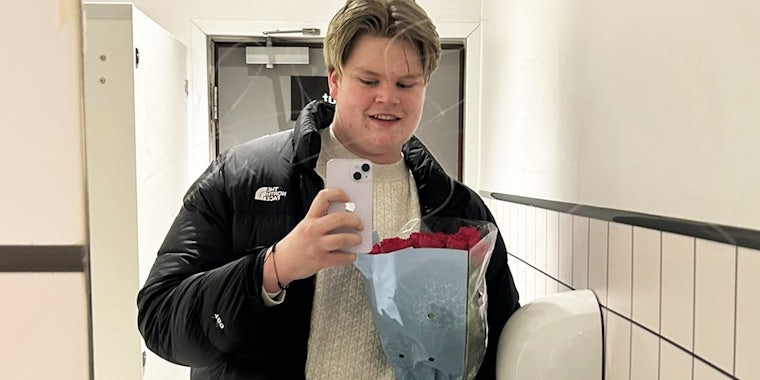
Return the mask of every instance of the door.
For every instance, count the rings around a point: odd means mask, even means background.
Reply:
[[[214,41],[214,57],[216,92],[216,152],[220,153],[253,138],[294,128],[295,118],[302,104],[317,97],[327,97],[327,80],[321,43],[298,44],[308,47],[309,64],[274,65],[271,69],[262,64],[246,64],[246,46],[264,46],[263,39],[240,42]],[[449,175],[460,180],[462,171],[463,83],[464,48],[462,44],[448,44],[443,46],[441,63],[429,82],[421,121],[416,134],[434,155]],[[278,46],[294,46],[285,39],[274,44]]]

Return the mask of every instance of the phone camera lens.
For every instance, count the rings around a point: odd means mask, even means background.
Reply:
[[[356,180],[360,180],[362,178],[362,174],[359,172],[354,172],[353,177]]]
[[[370,168],[370,165],[366,163],[364,163],[361,168],[362,168],[362,171],[367,172],[369,172]]]

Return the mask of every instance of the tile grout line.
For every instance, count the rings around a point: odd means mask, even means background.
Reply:
[[[662,321],[663,289],[663,258],[664,254],[663,249],[663,235],[662,231],[659,231],[659,246],[660,244],[659,253],[660,251],[659,258],[660,263],[659,268],[659,319],[658,324],[659,336],[661,337],[663,328],[662,327]],[[662,339],[660,337],[658,347],[658,379],[661,378],[662,356]]]
[[[606,269],[604,276],[604,286],[606,290],[607,298],[604,303],[603,308],[608,311],[606,314],[605,322],[607,325],[607,332],[609,335],[609,325],[610,315],[609,310],[606,305],[609,304],[610,294],[610,228],[610,222],[606,222],[607,226],[607,263],[605,263]],[[607,355],[607,350],[609,347],[604,347],[605,366],[606,366],[608,358]],[[605,336],[603,340],[606,345],[607,342],[607,337]],[[601,378],[606,378],[607,373]],[[608,369],[605,368],[605,372]]]
[[[591,219],[587,218],[588,225],[587,230],[587,238],[586,236],[587,241],[586,270],[586,284],[589,289],[590,289],[590,257],[591,253],[590,252],[590,241],[591,233],[590,235],[591,227]]]
[[[541,208],[541,212],[544,217],[544,221],[543,230],[544,230],[543,237],[544,240],[542,246],[544,247],[543,258],[543,263],[539,264],[537,260],[535,265],[541,269],[545,270],[546,266],[546,210]],[[542,278],[543,284],[544,282],[543,289],[543,294],[546,295],[546,278]],[[538,216],[534,222],[537,228],[538,224],[537,222],[538,220]],[[538,258],[538,248],[536,254]],[[538,237],[538,232],[536,234]],[[536,236],[536,242],[537,238]],[[538,227],[537,230],[538,231]]]
[[[634,239],[634,230],[631,226],[631,231],[630,258],[630,264],[631,262],[630,271],[631,275],[630,284],[630,315],[631,327],[629,331],[629,355],[628,374],[630,380],[632,375],[633,353],[633,325],[634,321],[633,300],[634,278],[634,265],[633,261]]]
[[[692,298],[692,331],[691,344],[692,364],[692,380],[695,374],[696,360],[694,356],[695,355],[696,327],[696,316],[697,280],[697,267],[696,254],[697,246],[696,239],[691,239],[693,240],[692,249],[692,254],[693,270],[692,277],[693,275],[692,284],[693,291]]]
[[[732,357],[733,361],[733,365],[732,372],[735,377],[737,371],[736,367],[737,359],[736,361],[737,351],[737,336],[738,308],[738,302],[739,272],[739,267],[738,263],[739,259],[738,245],[735,249],[735,267],[734,296],[734,322],[733,345],[733,353]]]
[[[610,249],[610,222],[606,222],[606,229],[607,227],[606,236],[606,254],[607,258],[606,262],[605,281],[605,292],[606,296],[605,305],[609,304],[609,283]]]
[[[609,270],[610,252],[609,254],[610,248],[610,223],[608,220],[606,223],[607,232],[606,241],[606,253],[607,257],[605,279],[605,287],[606,291],[605,292],[607,300],[605,302],[604,308],[609,311],[607,304],[609,303]],[[606,315],[606,322],[608,325],[609,317],[609,312]],[[607,354],[605,351],[605,358],[607,358]],[[606,339],[604,339],[604,340],[606,344]],[[609,328],[607,332],[609,333]],[[606,359],[605,364],[606,366]]]
[[[570,282],[574,287],[575,285],[574,279],[575,275],[574,271],[575,267],[575,263],[574,261],[575,255],[575,225],[574,221],[575,217],[571,214],[567,214],[570,216],[570,257]]]
[[[562,213],[557,212],[557,217],[557,282],[564,285],[568,287],[566,284],[561,281],[562,273],[562,264],[559,259],[562,254],[560,250],[562,247],[562,236],[560,235],[562,232]],[[570,257],[572,260],[572,248],[571,250]],[[559,292],[559,289],[556,290]]]

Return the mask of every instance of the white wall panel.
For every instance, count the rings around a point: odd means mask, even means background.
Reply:
[[[0,199],[0,245],[86,245],[86,220],[84,166],[82,134],[82,94],[81,17],[80,2],[71,0],[41,0],[21,3],[4,2],[0,9],[0,33],[4,36],[3,57],[0,61],[0,81],[3,85],[3,100],[0,104],[0,113],[3,117],[0,141],[0,169],[3,184]]]
[[[2,334],[0,341],[0,379],[44,379],[81,380],[89,378],[89,348],[87,286],[87,279],[85,273],[0,273],[0,305],[3,305],[3,311],[0,315],[0,323]]]

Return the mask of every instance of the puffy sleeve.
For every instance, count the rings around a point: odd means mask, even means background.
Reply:
[[[261,296],[263,259],[267,247],[258,247],[242,254],[233,255],[231,224],[234,214],[230,197],[226,191],[224,161],[218,158],[190,188],[183,201],[183,205],[158,252],[158,256],[143,287],[138,294],[138,326],[148,348],[169,361],[194,367],[204,367],[212,364],[239,347],[242,339],[256,339],[256,327],[268,324],[255,322],[272,317],[264,304]]]

